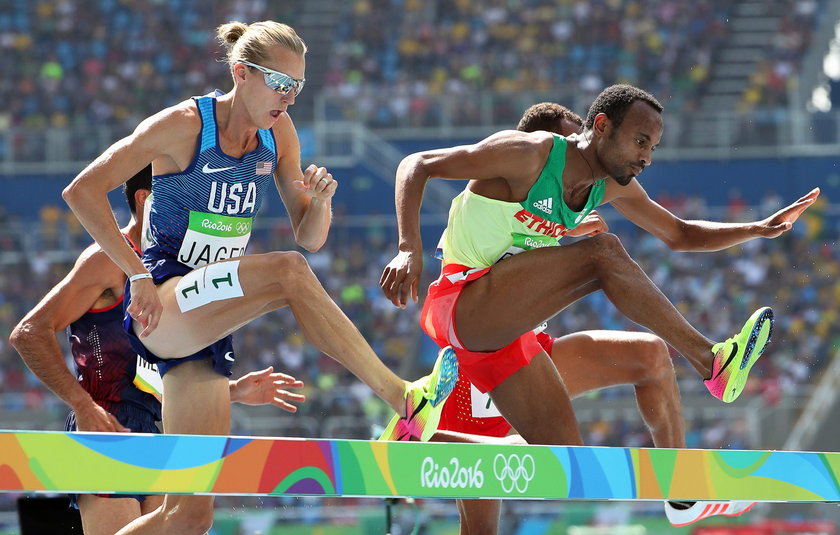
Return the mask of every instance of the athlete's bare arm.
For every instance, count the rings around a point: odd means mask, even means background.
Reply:
[[[273,128],[277,144],[278,164],[275,173],[275,183],[289,214],[297,244],[310,251],[317,251],[325,243],[331,222],[331,200],[339,184],[325,168],[311,165],[303,173],[301,169],[299,141],[293,124],[288,114],[282,114]]]
[[[130,276],[147,272],[140,259],[128,244],[120,232],[108,202],[107,194],[151,162],[157,174],[185,169],[189,164],[195,151],[195,141],[201,127],[200,119],[191,101],[186,101],[178,105],[162,111],[141,122],[132,134],[115,143],[83,170],[64,190],[63,197],[85,228],[100,246],[125,274]],[[132,283],[132,302],[127,311],[142,327],[141,338],[145,337],[157,327],[162,308],[152,279],[139,279]]]
[[[774,238],[789,230],[801,214],[816,200],[820,193],[820,189],[816,188],[790,205],[763,220],[745,223],[726,223],[706,221],[687,221],[678,217],[650,198],[637,180],[633,179],[628,185],[623,187],[612,181],[607,181],[603,203],[610,202],[623,215],[632,222],[656,236],[675,251],[715,251],[759,237]]]
[[[92,308],[105,308],[116,303],[123,293],[124,275],[98,246],[93,245],[81,255],[71,272],[43,298],[39,304],[25,316],[12,332],[10,340],[30,370],[52,391],[75,411],[78,429],[84,431],[121,432],[128,431],[110,414],[100,407],[82,387],[67,367],[55,333],[64,329]]]
[[[386,296],[395,306],[406,307],[410,292],[412,300],[417,301],[419,280],[422,269],[422,245],[420,235],[419,214],[426,183],[431,178],[470,180],[482,181],[504,179],[507,183],[514,198],[526,198],[529,189],[539,175],[553,146],[553,136],[545,132],[526,133],[517,131],[504,131],[492,135],[476,144],[421,152],[410,155],[401,161],[396,174],[396,207],[399,235],[399,253],[386,267],[379,282]]]

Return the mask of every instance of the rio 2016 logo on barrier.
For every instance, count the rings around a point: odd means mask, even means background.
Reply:
[[[421,468],[421,486],[428,488],[482,488],[484,484],[484,475],[480,467],[482,460],[478,459],[473,466],[462,466],[460,460],[452,457],[447,465],[440,465],[430,457],[426,457],[423,461]]]
[[[514,489],[520,493],[524,493],[527,489],[530,482],[534,477],[535,473],[535,463],[533,458],[529,453],[521,457],[517,454],[503,455],[505,454],[497,454],[493,463],[494,474],[501,484],[503,492],[510,494]]]

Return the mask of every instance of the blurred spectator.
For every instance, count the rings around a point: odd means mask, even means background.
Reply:
[[[819,11],[819,0],[785,0],[775,6],[780,14],[779,26],[769,47],[764,47],[764,57],[750,78],[750,82],[742,97],[739,109],[743,112],[758,109],[769,110],[788,107],[788,96],[791,89],[797,89],[795,76],[809,46],[818,21],[817,16]]]
[[[664,97],[674,95],[673,109],[694,109],[709,75],[711,58],[727,33],[726,20],[734,0],[683,2],[675,0],[552,1],[546,0],[442,0],[435,2],[380,0],[358,0],[348,3],[326,77],[327,92],[347,98],[345,104],[338,103],[327,113],[365,121],[382,128],[400,125],[423,126],[438,123],[440,113],[451,115],[453,124],[475,124],[490,113],[494,124],[515,123],[524,105],[515,98],[524,91],[542,94],[582,109],[604,86],[616,83],[633,83]],[[490,91],[499,95],[489,103],[483,99]]]
[[[134,2],[107,0],[61,0],[55,1],[7,0],[0,11],[0,66],[4,74],[0,88],[9,125],[28,126],[102,125],[121,127],[123,133],[130,132],[142,118],[192,96],[228,86],[230,76],[225,63],[208,61],[208,57],[222,57],[223,51],[214,40],[216,26],[228,20],[237,19],[250,22],[269,18],[287,22],[296,7],[292,4],[260,1],[208,2],[189,0]]]

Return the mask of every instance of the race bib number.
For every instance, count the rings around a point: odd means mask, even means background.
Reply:
[[[474,418],[481,418],[500,417],[502,416],[492,401],[488,393],[481,393],[475,386],[471,384],[471,413]]]
[[[178,256],[178,261],[190,267],[195,268],[217,261],[242,256],[248,243],[252,227],[252,219],[191,211],[188,226]]]
[[[178,282],[175,290],[177,303],[181,312],[186,312],[213,302],[245,296],[238,275],[239,259],[227,262],[215,263],[193,271],[182,277]]]
[[[526,251],[537,248],[559,246],[559,239],[549,236],[537,236],[514,233],[512,235],[513,243],[499,258],[496,263],[507,258]]]
[[[152,395],[160,401],[163,393],[163,386],[162,379],[155,364],[150,363],[137,354],[136,373],[133,382],[136,388]]]

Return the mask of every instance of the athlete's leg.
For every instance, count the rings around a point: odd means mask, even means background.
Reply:
[[[162,505],[164,496],[162,495],[151,495],[146,497],[146,499],[140,504],[141,514],[148,514],[150,513]]]
[[[541,248],[516,255],[496,264],[488,274],[467,284],[456,306],[456,329],[466,348],[472,351],[495,351],[542,323],[588,292],[601,289],[622,314],[660,336],[686,357],[704,378],[710,377],[712,360],[711,350],[713,343],[690,325],[626,252],[617,237],[611,234],[603,234],[565,246]]]
[[[656,448],[685,448],[684,425],[678,385],[667,345],[659,338],[648,333],[611,331],[586,331],[562,337],[553,342],[551,356],[566,385],[572,398],[594,390],[622,384],[634,384],[637,402],[642,417],[650,431]]]
[[[228,379],[215,372],[209,359],[185,362],[169,370],[163,377],[164,387],[163,420],[165,433],[221,435],[229,434],[230,427],[230,403]],[[203,535],[211,528],[213,516],[213,496],[194,496],[166,495],[161,507],[141,517],[119,531],[119,535]]]
[[[142,341],[153,353],[166,358],[182,357],[191,354],[231,333],[261,315],[285,306],[290,307],[307,339],[320,350],[334,358],[368,385],[401,415],[405,412],[405,383],[382,363],[352,323],[332,300],[312,272],[303,256],[295,252],[276,252],[258,255],[249,255],[201,268],[186,276],[169,279],[158,287],[163,309],[158,328]],[[212,301],[189,310],[189,300],[198,298],[200,290],[211,296],[216,291],[229,289],[236,284],[244,296]],[[190,277],[197,278],[205,273],[209,275],[203,287],[193,286]]]
[[[114,535],[119,530],[141,515],[140,502],[133,498],[109,498],[86,494],[78,496],[77,501],[82,520],[84,535]]]
[[[489,499],[456,499],[460,520],[460,535],[496,535],[498,531],[501,507],[501,500]],[[437,431],[431,440],[436,442],[514,444],[525,444],[518,434],[502,438],[473,435],[449,431]]]
[[[501,414],[522,436],[530,444],[559,444],[582,445],[582,440],[573,411],[570,399],[562,378],[547,353],[541,351],[525,366],[520,368],[488,393]]]
[[[659,334],[685,355],[705,378],[711,376],[712,342],[693,329],[625,251],[617,237],[610,234],[603,234],[568,246],[537,249],[513,256],[499,263],[486,275],[466,285],[456,305],[456,329],[463,344],[471,351],[496,351],[560,311],[587,292],[600,288],[625,316]],[[535,358],[530,365],[513,374],[490,393],[498,409],[529,443],[579,444],[581,440],[566,392],[553,364],[543,353],[544,358]]]
[[[497,535],[500,522],[500,517],[502,502],[501,500],[479,499],[458,499],[456,502],[458,508],[460,523],[460,535]]]
[[[684,428],[678,388],[671,359],[666,345],[661,339],[648,333],[603,331],[587,331],[566,336],[555,340],[552,346],[551,358],[563,378],[572,398],[593,390],[623,384],[634,384],[636,391],[637,402],[643,418],[650,430],[656,447],[676,448],[685,447]],[[457,500],[462,535],[496,534],[498,530],[501,500]],[[516,435],[502,439],[439,431],[434,436],[435,441],[481,443],[516,442]]]

